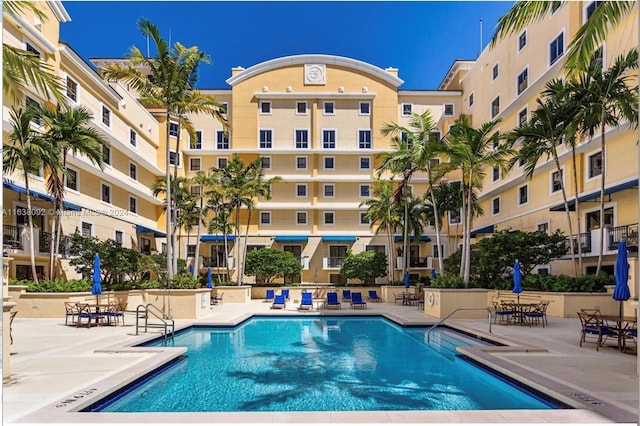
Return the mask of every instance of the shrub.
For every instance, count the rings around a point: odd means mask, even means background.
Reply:
[[[186,273],[181,273],[171,278],[171,289],[194,289],[201,288],[200,282],[197,278],[193,278],[190,274]]]
[[[27,288],[26,292],[51,293],[78,292],[90,292],[92,283],[88,279],[82,280],[69,280],[57,279],[52,281],[41,281],[37,284],[32,281],[26,281]]]
[[[436,277],[435,279],[431,279],[431,286],[435,288],[464,288],[464,280],[458,275],[450,274],[446,274]]]

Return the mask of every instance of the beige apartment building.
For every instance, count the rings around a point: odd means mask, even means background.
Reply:
[[[272,185],[272,199],[258,199],[247,229],[247,211],[243,212],[241,234],[248,234],[247,248],[269,247],[292,252],[303,264],[302,276],[286,278],[285,282],[341,282],[340,267],[349,250],[355,253],[369,249],[387,252],[386,236],[365,219],[366,208],[360,204],[370,197],[370,188],[380,162],[378,155],[392,150],[391,138],[380,133],[386,123],[406,124],[411,113],[430,110],[443,137],[460,114],[470,115],[474,128],[492,119],[501,118],[500,131],[508,131],[528,118],[546,81],[560,75],[568,44],[596,2],[566,2],[546,19],[484,51],[476,60],[456,60],[437,90],[403,90],[402,69],[382,68],[355,59],[322,54],[289,56],[231,69],[227,89],[203,90],[225,105],[231,130],[226,136],[220,123],[209,117],[190,116],[197,130],[195,141],[182,132],[180,148],[176,153],[177,123],[170,125],[170,140],[166,142],[164,116],[141,106],[123,83],[106,82],[68,45],[58,41],[59,27],[70,19],[60,1],[42,2],[50,18],[45,24],[27,14],[20,23],[4,13],[3,37],[6,43],[39,52],[65,82],[68,102],[89,107],[95,116],[94,125],[109,141],[106,165],[101,169],[80,156],[68,159],[72,177],[67,180],[66,211],[63,224],[63,235],[79,233],[122,242],[124,246],[147,252],[161,251],[166,234],[162,201],[150,193],[153,181],[165,173],[165,147],[170,143],[172,162],[178,162],[180,175],[191,178],[199,171],[222,167],[237,153],[246,163],[260,157],[266,178],[278,176],[283,180]],[[542,162],[530,180],[517,165],[505,176],[488,169],[479,200],[486,214],[473,220],[472,234],[477,239],[503,229],[569,231],[552,164]],[[606,246],[605,268],[613,267],[617,241],[624,237],[637,253],[638,197],[638,131],[624,126],[608,129]],[[18,173],[3,177],[3,241],[5,270],[10,277],[26,278],[31,272],[24,215],[12,214],[25,206],[24,183]],[[585,245],[584,270],[591,271],[597,259],[596,225],[600,138],[594,137],[579,144],[579,202],[584,221],[580,239]],[[223,279],[236,279],[240,242],[227,235],[226,253],[223,234],[202,234],[199,254],[195,252],[195,235],[182,232],[179,251],[189,264],[196,256],[202,256],[201,273],[209,267]],[[457,250],[462,230],[456,212],[450,212],[440,233],[442,247],[436,247],[435,229],[431,227],[410,242],[409,261],[412,278],[426,277],[437,264],[437,256],[447,256]],[[52,204],[46,192],[43,175],[30,178],[36,206],[44,213],[37,217],[36,258],[39,269],[46,275]],[[621,25],[609,34],[601,52],[606,67],[614,57],[638,44],[637,7]],[[553,274],[572,270],[567,259],[538,267]],[[426,176],[415,176],[411,188],[414,194],[423,194],[428,186]],[[566,185],[573,175],[568,151],[561,156]],[[9,99],[3,99],[3,139],[7,143]],[[62,249],[64,276],[75,277]],[[91,60],[97,68],[119,59],[101,58]],[[32,90],[25,102],[46,102]],[[397,261],[397,275],[402,263],[395,253],[385,253]],[[253,277],[243,277],[244,282],[253,283]]]

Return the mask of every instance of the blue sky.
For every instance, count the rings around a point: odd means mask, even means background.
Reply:
[[[396,2],[384,1],[332,2],[290,1],[280,2],[258,1],[196,1],[192,2],[152,1],[63,1],[72,21],[61,25],[61,40],[68,43],[81,56],[87,60],[91,57],[124,57],[133,44],[146,52],[147,43],[135,25],[140,18],[147,18],[157,25],[166,40],[178,41],[187,46],[195,45],[211,56],[212,64],[202,66],[198,86],[209,89],[230,88],[224,81],[231,76],[231,68],[237,66],[249,67],[261,62],[283,56],[314,53],[344,56],[363,61],[382,68],[399,67],[399,77],[405,81],[400,89],[436,89],[455,59],[476,59],[480,50],[480,22],[482,18],[483,47],[489,41],[498,18],[508,10],[513,2],[489,1],[426,1]]]

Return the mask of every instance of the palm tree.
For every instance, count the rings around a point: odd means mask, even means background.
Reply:
[[[605,70],[597,64],[593,64],[575,80],[569,84],[575,103],[580,105],[575,121],[583,133],[592,138],[599,129],[600,137],[602,164],[600,179],[600,246],[596,274],[600,273],[603,254],[604,236],[604,206],[606,163],[606,147],[605,132],[607,127],[616,127],[625,122],[637,127],[638,119],[638,85],[632,86],[635,76],[630,72],[638,69],[638,49],[633,49],[625,54],[618,56],[611,67]]]
[[[408,121],[408,128],[394,123],[384,125],[381,131],[383,135],[403,135],[406,139],[410,150],[411,164],[406,179],[410,180],[412,176],[415,172],[422,171],[426,172],[428,181],[428,188],[429,198],[434,209],[434,222],[437,246],[441,247],[440,236],[440,229],[439,216],[435,202],[434,187],[434,180],[438,180],[433,167],[433,160],[437,159],[438,153],[442,151],[442,145],[441,141],[433,136],[434,132],[437,128],[437,123],[433,118],[430,111],[426,110],[423,114],[412,113]],[[439,256],[439,270],[442,275],[443,272],[443,263],[442,256]]]
[[[129,63],[125,66],[115,63],[108,66],[101,70],[102,77],[108,80],[124,81],[140,94],[140,102],[144,105],[160,107],[164,109],[166,130],[165,137],[166,143],[165,188],[167,188],[168,211],[166,215],[167,247],[167,280],[171,279],[175,272],[177,259],[174,255],[174,241],[172,237],[175,233],[175,207],[171,201],[175,199],[171,194],[170,133],[170,124],[173,116],[179,123],[190,127],[190,122],[184,114],[196,112],[210,113],[215,108],[209,103],[188,101],[200,99],[198,92],[193,87],[197,78],[197,68],[200,63],[209,61],[207,56],[195,46],[187,48],[177,42],[172,49],[160,35],[159,29],[147,19],[141,19],[138,23],[138,27],[144,36],[153,41],[158,55],[153,58],[147,58],[139,48],[132,47],[128,55]]]
[[[398,208],[393,196],[394,190],[392,180],[384,180],[374,176],[371,191],[371,197],[360,204],[360,206],[367,206],[366,218],[377,226],[375,233],[377,234],[385,230],[387,235],[388,271],[388,280],[390,284],[394,281],[394,243],[393,236],[400,227],[402,220],[402,215]]]
[[[605,39],[609,31],[617,25],[627,16],[636,5],[636,1],[601,1],[590,16],[578,30],[569,46],[566,61],[564,66],[571,74],[577,71],[588,69],[595,51]],[[516,2],[509,12],[499,19],[490,46],[494,47],[499,40],[512,34],[519,32],[531,23],[543,20],[562,3],[558,1],[547,1],[527,0]]]
[[[209,203],[205,204],[205,199],[210,198],[208,199],[214,198],[222,193],[222,189],[217,183],[217,178],[215,174],[211,172],[204,172],[200,171],[188,181],[192,184],[198,185],[200,187],[200,191],[193,195],[198,206],[197,235],[195,254],[194,278],[198,272],[200,265],[200,249],[201,227],[204,223],[204,219],[207,215],[209,210]],[[213,204],[218,204],[215,200]]]
[[[552,159],[559,178],[559,182],[565,208],[570,235],[574,236],[568,198],[563,177],[563,173],[558,154],[558,147],[565,137],[573,139],[571,133],[572,126],[567,126],[576,112],[573,103],[567,102],[568,98],[560,99],[556,97],[546,96],[545,98],[536,100],[537,108],[533,112],[530,120],[509,133],[507,139],[512,146],[519,141],[520,145],[517,156],[513,159],[524,162],[524,171],[531,180],[538,164],[544,156],[547,160]],[[553,80],[547,83],[547,89],[559,95],[563,92],[562,88],[564,84],[561,80]],[[575,276],[578,276],[578,270],[575,261],[575,255],[574,244],[570,244],[570,250],[573,263]]]
[[[228,204],[227,205],[216,202],[214,197],[210,199],[209,206],[215,210],[216,214],[209,223],[208,232],[212,234],[219,233],[223,236],[223,240],[225,257],[224,261],[226,269],[227,279],[230,279],[230,269],[228,260],[229,250],[227,236],[235,232],[235,225],[231,222],[232,210]],[[218,270],[220,266],[219,263],[217,263]],[[240,244],[237,240],[235,244]]]
[[[29,183],[29,175],[37,173],[44,160],[54,164],[56,155],[46,141],[39,137],[32,125],[35,116],[31,110],[16,109],[12,107],[9,112],[11,129],[9,136],[10,144],[3,144],[3,161],[6,172],[10,174],[20,168],[25,184],[28,218],[31,268],[33,279],[37,285],[39,281],[36,269],[35,258],[35,243],[34,230]]]
[[[42,136],[61,158],[59,169],[55,169],[52,165],[47,165],[49,172],[47,178],[47,185],[48,191],[52,196],[56,213],[52,227],[52,233],[50,253],[50,275],[51,279],[55,278],[54,260],[59,248],[59,242],[62,231],[61,211],[64,207],[64,178],[67,174],[67,157],[70,152],[73,156],[80,154],[85,156],[93,164],[97,164],[102,170],[103,166],[103,148],[107,143],[98,131],[91,126],[93,115],[89,109],[83,106],[74,107],[45,105],[36,107],[35,113],[42,121],[46,130]]]
[[[499,141],[502,137],[496,129],[501,120],[494,120],[483,124],[477,129],[471,127],[468,117],[463,115],[456,120],[452,128],[445,138],[446,148],[446,154],[450,160],[450,168],[458,167],[462,173],[463,218],[464,222],[463,233],[463,242],[461,275],[467,287],[469,283],[470,271],[470,234],[473,212],[472,208],[473,198],[475,191],[482,188],[482,184],[485,174],[484,170],[488,166],[501,168],[504,173],[508,165],[508,159],[513,156],[513,151]]]
[[[65,103],[61,80],[50,65],[41,61],[40,57],[29,51],[8,45],[3,43],[2,59],[3,63],[3,93],[11,99],[13,103],[18,103],[22,100],[27,87],[33,87],[49,101],[53,97],[60,103]],[[4,0],[2,4],[2,10],[8,14],[15,17],[22,15],[27,10],[35,14],[44,23],[48,17],[38,8],[38,2],[15,0]]]

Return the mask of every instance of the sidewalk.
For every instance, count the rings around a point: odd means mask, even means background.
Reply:
[[[521,411],[461,412],[436,412],[424,418],[424,412],[393,412],[382,416],[381,412],[362,412],[348,418],[338,413],[325,414],[314,421],[312,416],[300,417],[294,413],[283,413],[282,417],[255,416],[251,413],[216,413],[222,422],[285,422],[396,422],[506,422],[555,423],[638,422],[638,395],[637,356],[606,347],[596,351],[593,342],[579,347],[579,319],[550,318],[547,328],[492,325],[492,334],[488,333],[488,320],[448,320],[447,324],[493,339],[513,343],[510,347],[502,346],[487,350],[469,349],[464,354],[487,363],[497,370],[508,370],[511,376],[542,383],[549,394],[582,402],[582,409],[568,410]],[[13,326],[14,343],[11,349],[11,376],[3,385],[3,419],[5,423],[15,421],[127,369],[147,363],[158,351],[115,351],[93,352],[97,349],[127,346],[136,340],[134,319],[128,315],[125,327],[78,328],[65,326],[64,319],[15,319]],[[188,320],[176,321],[176,328],[194,323],[233,324],[253,313],[271,315],[345,315],[383,313],[403,325],[432,324],[437,321],[416,308],[383,303],[368,303],[368,309],[355,311],[343,304],[343,310],[298,312],[297,305],[289,302],[285,310],[271,310],[269,302],[253,301],[247,304],[224,304],[213,307],[209,316],[196,321]],[[82,413],[94,422],[113,422],[100,413]],[[200,416],[182,415],[182,419],[189,422],[212,421],[211,415],[206,421]],[[146,415],[142,420],[138,414],[136,422],[154,421],[155,415]],[[56,422],[60,419],[50,419],[46,422]],[[421,413],[423,418],[415,417]]]

